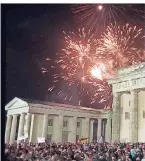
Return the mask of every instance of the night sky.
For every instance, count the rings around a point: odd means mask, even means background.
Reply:
[[[62,43],[62,37],[63,39],[62,31],[66,28],[71,30],[71,27],[73,27],[69,5],[5,5],[6,15],[6,60],[6,101],[8,102],[16,96],[20,97],[33,99],[44,100],[48,87],[49,82],[49,78],[44,77],[41,72],[41,62],[47,57],[55,58],[55,54],[60,50]],[[51,80],[51,73],[50,78]]]
[[[3,13],[3,18],[5,23],[6,49],[6,65],[5,69],[6,75],[5,83],[6,89],[6,104],[15,97],[19,97],[32,99],[39,100],[45,100],[46,96],[49,101],[57,101],[53,93],[47,96],[48,86],[52,80],[51,72],[46,78],[41,72],[41,68],[43,60],[47,57],[51,57],[54,61],[56,55],[61,49],[64,43],[64,36],[62,31],[67,31],[69,30],[74,31],[78,26],[74,22],[70,8],[70,5],[53,4],[35,5],[11,5],[2,5]],[[83,105],[88,106],[89,102],[84,98],[86,101]],[[59,100],[58,102],[65,103],[69,102],[62,102]]]

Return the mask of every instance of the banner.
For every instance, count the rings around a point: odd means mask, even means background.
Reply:
[[[28,138],[28,134],[27,132],[24,136],[20,136],[18,139],[19,141],[24,140]]]
[[[45,142],[45,138],[43,137],[37,137],[38,144],[39,143],[44,143]]]

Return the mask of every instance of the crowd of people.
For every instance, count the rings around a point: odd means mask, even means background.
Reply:
[[[15,141],[15,143],[11,145],[7,144],[5,146],[5,161],[145,161],[145,143],[136,143],[132,144],[128,143],[117,143],[113,144],[103,143],[93,143],[73,144],[69,143],[59,144],[42,143],[40,144],[36,143],[36,144],[26,142],[20,143],[17,144]]]

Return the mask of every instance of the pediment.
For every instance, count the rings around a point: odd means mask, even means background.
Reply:
[[[25,101],[19,98],[16,97],[8,103],[5,107],[5,110],[9,110],[19,108],[28,106],[28,103]]]

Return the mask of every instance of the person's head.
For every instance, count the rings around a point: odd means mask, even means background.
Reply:
[[[121,157],[121,160],[125,160],[125,155],[123,155],[125,154],[121,155],[120,159]]]
[[[104,158],[102,153],[99,154],[99,159],[103,159]]]
[[[5,148],[5,154],[9,153],[9,149],[7,148]]]
[[[129,153],[126,153],[125,158],[128,159],[129,159]]]
[[[110,153],[108,152],[106,152],[106,156],[109,157],[110,155]]]
[[[117,152],[118,155],[121,155],[121,149],[118,149]]]
[[[137,149],[137,145],[134,145],[134,149]]]
[[[132,149],[135,147],[131,144],[130,147]]]
[[[114,154],[112,157],[112,161],[116,161],[116,156]]]
[[[138,157],[137,156],[136,161],[140,161],[140,158]]]

